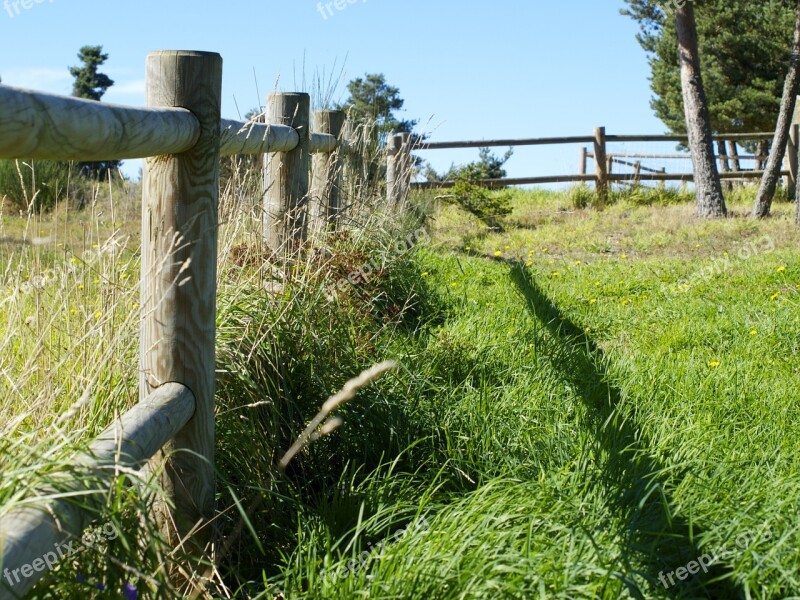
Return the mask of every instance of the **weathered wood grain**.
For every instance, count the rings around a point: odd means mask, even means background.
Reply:
[[[37,92],[0,85],[0,158],[16,158],[88,161],[142,158],[156,155],[178,153],[188,150],[197,142],[200,127],[197,118],[186,108],[135,108]]]
[[[341,153],[335,149],[345,122],[346,116],[345,111],[331,110],[314,112],[314,126],[317,131],[312,134],[312,149],[316,141],[324,137],[332,139],[334,151],[315,154],[312,160],[312,176],[310,214],[310,224],[311,228],[318,231],[336,228],[340,207],[342,172]]]
[[[264,202],[263,227],[265,242],[274,251],[288,251],[305,241],[307,233],[307,208],[309,193],[310,149],[311,138],[310,131],[310,96],[304,93],[273,93],[268,96],[267,105],[267,123],[292,127],[299,135],[299,142],[296,148],[288,152],[267,154],[265,158],[264,181],[265,191]]]
[[[271,152],[288,152],[296,148],[299,142],[299,135],[295,130],[287,126],[221,119],[221,144],[220,152],[223,157],[238,154],[265,154]]]
[[[183,384],[193,392],[197,405],[195,416],[164,448],[166,463],[162,485],[176,506],[174,512],[161,505],[163,523],[175,522],[178,531],[165,527],[167,535],[185,536],[194,525],[212,519],[215,509],[214,451],[215,336],[217,250],[220,137],[220,110],[222,59],[217,53],[165,51],[150,54],[147,59],[146,96],[148,105],[158,107],[183,106],[192,111],[201,125],[197,143],[184,154],[148,158],[144,163],[143,193],[141,304],[140,397],[144,398],[157,388],[171,382]],[[202,543],[210,528],[205,528],[193,539]]]

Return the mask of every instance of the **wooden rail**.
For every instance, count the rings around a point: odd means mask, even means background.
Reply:
[[[616,153],[609,151],[608,145],[612,143],[661,142],[688,142],[688,137],[683,135],[608,135],[604,127],[597,127],[592,136],[583,136],[434,142],[416,142],[406,152],[444,149],[573,144],[592,144],[593,149],[590,153],[585,146],[580,149],[579,174],[481,180],[480,185],[493,188],[514,185],[594,181],[601,205],[605,200],[611,182],[665,181],[692,181],[694,177],[691,173],[666,173],[666,169],[655,169],[644,166],[638,161],[631,163],[620,158],[662,158],[666,159],[691,158],[691,155]],[[734,161],[734,169],[721,172],[720,177],[724,180],[741,180],[762,177],[763,170],[739,170],[738,165],[740,160],[764,158],[756,156],[734,154],[736,144],[732,144],[732,150],[729,155],[721,154],[717,157],[725,165],[729,159]],[[798,174],[797,154],[800,137],[797,126],[794,126],[782,175],[791,195],[796,186]],[[775,134],[771,132],[721,134],[714,137],[714,141],[720,143],[731,142],[772,140]],[[455,184],[451,181],[410,183],[410,187],[417,189],[450,188]],[[612,173],[614,163],[631,167],[635,170],[632,175]],[[594,175],[587,175],[587,162],[591,158],[594,163]],[[390,156],[394,153],[390,147]]]
[[[320,209],[329,228],[336,228],[339,211],[336,151],[349,145],[340,136],[345,114],[330,110],[324,131],[310,132],[308,94],[271,94],[266,124],[222,119],[220,115],[222,58],[214,52],[166,51],[149,54],[146,65],[147,108],[120,106],[0,86],[0,159],[44,159],[81,161],[144,158],[143,189],[139,403],[108,427],[74,462],[81,475],[36,499],[27,500],[0,519],[0,563],[13,579],[0,578],[0,599],[23,597],[55,562],[53,548],[77,537],[97,517],[119,468],[138,469],[152,459],[164,464],[162,483],[168,501],[155,507],[166,538],[176,544],[187,542],[203,553],[215,512],[214,431],[217,215],[220,156],[239,154],[265,154],[265,234],[269,243],[280,244],[305,240],[311,154],[332,156],[318,163],[321,174],[316,181],[331,204]],[[75,492],[84,497],[80,505],[65,498]]]

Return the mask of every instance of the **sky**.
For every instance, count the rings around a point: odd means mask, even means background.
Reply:
[[[401,117],[419,120],[419,130],[435,141],[591,135],[595,126],[605,126],[608,133],[665,133],[665,127],[650,110],[649,70],[645,54],[636,41],[637,23],[620,14],[623,0],[507,0],[483,1],[425,0],[233,0],[226,2],[163,0],[142,0],[130,4],[105,0],[0,0],[0,74],[3,84],[69,95],[72,81],[67,68],[78,64],[77,52],[82,45],[101,45],[110,57],[102,70],[116,82],[102,101],[134,105],[144,105],[144,61],[148,52],[156,50],[206,50],[223,55],[223,117],[236,119],[265,102],[267,92],[333,90],[333,101],[346,100],[346,82],[368,73],[383,73],[389,84],[398,87],[405,104]],[[518,147],[506,167],[510,177],[577,174],[579,146]],[[477,159],[477,150],[441,150],[422,153],[437,171]],[[123,170],[136,177],[140,162],[127,160]]]

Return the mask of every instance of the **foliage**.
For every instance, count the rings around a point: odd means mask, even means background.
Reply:
[[[506,171],[503,167],[513,154],[513,148],[509,148],[502,157],[494,155],[488,147],[479,148],[479,160],[465,165],[452,165],[444,174],[439,174],[428,164],[425,170],[424,175],[428,181],[453,181],[459,179],[464,179],[468,181],[477,181],[489,179],[500,179],[506,177]]]
[[[401,119],[395,114],[403,108],[404,101],[400,96],[399,88],[388,85],[383,74],[366,74],[364,78],[356,78],[346,86],[350,95],[341,108],[347,110],[352,118],[358,121],[368,121],[374,123],[379,137],[383,138],[390,133],[410,133],[418,121]]]
[[[74,172],[69,162],[38,160],[32,161],[0,160],[0,200],[9,201],[16,209],[27,212],[29,209],[35,212],[41,212],[50,210],[55,206],[58,200],[64,196],[68,185],[74,177]]]
[[[731,2],[727,0],[703,0],[694,2],[703,81],[713,130],[720,133],[773,130],[777,118],[789,57],[794,21],[794,3],[785,1],[753,2]],[[681,91],[676,32],[673,20],[674,11],[664,9],[672,3],[658,0],[626,0],[628,7],[621,12],[637,20],[641,29],[637,39],[648,56],[651,69],[652,109],[672,132],[685,133],[686,128]]]
[[[502,218],[512,213],[511,201],[511,194],[507,190],[499,191],[492,191],[475,184],[464,176],[457,177],[452,193],[443,197],[447,200],[455,204],[476,217],[492,229],[502,230]]]
[[[78,57],[83,64],[77,67],[70,67],[69,71],[75,80],[73,84],[73,96],[96,101],[100,101],[108,88],[114,85],[114,81],[104,74],[99,72],[98,68],[103,65],[108,58],[108,54],[102,52],[102,46],[84,46],[79,50]],[[110,176],[117,176],[121,160],[105,161],[83,162],[78,165],[81,175],[100,181],[108,180]]]

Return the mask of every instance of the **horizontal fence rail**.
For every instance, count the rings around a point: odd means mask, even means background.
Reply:
[[[641,159],[691,159],[691,154],[661,153],[638,154],[629,152],[617,153],[609,151],[608,145],[614,143],[688,143],[687,135],[608,135],[603,127],[595,128],[594,136],[577,136],[437,142],[417,141],[411,145],[410,151],[423,152],[428,150],[576,144],[592,144],[593,151],[589,152],[585,146],[581,151],[578,174],[480,180],[474,183],[491,188],[518,185],[575,182],[579,183],[594,182],[601,200],[606,194],[610,183],[635,183],[649,181],[665,182],[670,181],[689,182],[694,180],[694,173],[667,173],[665,168],[653,168],[641,164]],[[731,133],[715,135],[713,139],[715,145],[724,150],[725,142],[731,143],[731,152],[721,152],[716,156],[720,164],[720,179],[726,181],[755,179],[763,176],[764,170],[741,168],[740,161],[751,160],[762,161],[768,157],[760,155],[735,154],[737,142],[761,142],[773,140],[774,132],[755,132],[751,133]],[[790,196],[794,195],[798,172],[798,126],[794,125],[791,134],[784,168],[780,174],[784,179]],[[410,183],[413,189],[451,188],[456,184],[452,181],[425,181]],[[615,164],[634,169],[632,174],[612,173]],[[594,175],[587,174],[587,160],[593,160],[595,167]],[[635,162],[628,161],[623,158],[640,159]]]
[[[319,111],[312,116],[319,131],[312,131],[309,94],[269,94],[266,122],[247,122],[220,118],[222,57],[212,52],[165,51],[147,55],[147,107],[120,106],[0,85],[0,159],[41,159],[72,161],[146,159],[142,179],[143,203],[139,403],[109,426],[73,463],[76,472],[57,490],[43,490],[38,497],[24,500],[0,519],[0,568],[12,578],[0,577],[0,600],[22,597],[60,558],[52,551],[78,537],[102,511],[112,481],[121,471],[137,469],[154,460],[170,505],[154,507],[167,541],[190,546],[211,560],[206,551],[207,525],[215,515],[214,429],[217,215],[220,156],[264,154],[264,237],[276,252],[287,242],[304,242],[308,228],[337,229],[340,212],[341,166],[338,154],[349,151],[343,111]],[[410,182],[410,172],[398,174],[398,183]]]
[[[6,574],[0,587],[0,598],[20,598],[63,556],[57,550],[80,539],[82,533],[97,516],[107,494],[106,486],[123,469],[138,469],[183,428],[195,412],[195,400],[190,390],[179,384],[166,384],[135,406],[96,438],[89,446],[87,451],[73,458],[77,477],[65,482],[62,488],[35,499],[31,506],[18,508],[0,518],[0,549],[2,553],[2,569]],[[83,502],[94,506],[94,510],[82,507],[69,499],[79,495]],[[88,488],[77,482],[88,475],[93,486]]]
[[[17,158],[84,161],[130,159],[184,152],[194,146],[199,136],[199,123],[191,112],[182,108],[137,108],[30,91],[0,85],[0,158]]]

